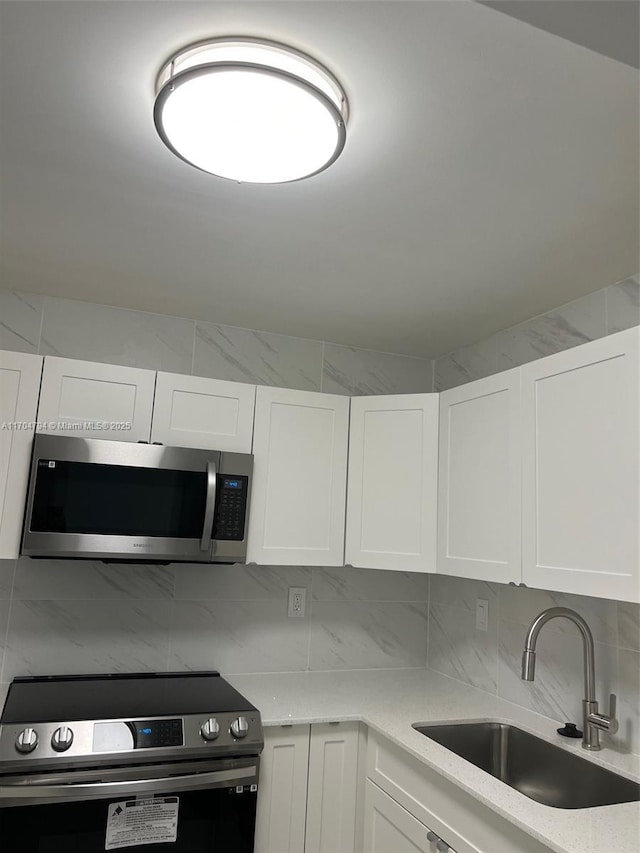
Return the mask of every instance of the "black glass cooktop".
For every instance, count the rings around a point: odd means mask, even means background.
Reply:
[[[142,673],[107,675],[49,676],[16,678],[10,685],[0,723],[39,723],[59,721],[150,718],[196,714],[255,711],[254,707],[216,672]]]

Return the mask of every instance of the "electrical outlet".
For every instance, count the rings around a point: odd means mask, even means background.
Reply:
[[[477,598],[476,601],[476,629],[480,631],[488,631],[489,604],[488,600],[481,599]]]
[[[306,601],[306,588],[300,588],[293,587],[289,588],[288,601],[288,617],[305,617]]]

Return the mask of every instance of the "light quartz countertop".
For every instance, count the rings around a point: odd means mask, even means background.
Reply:
[[[225,675],[226,679],[259,708],[265,726],[357,720],[393,741],[504,818],[558,853],[638,853],[640,849],[640,802],[577,810],[558,809],[539,804],[491,776],[413,729],[411,724],[490,719],[514,724],[588,760],[640,782],[640,758],[605,746],[598,754],[586,754],[579,741],[565,739],[556,734],[558,723],[494,696],[424,669]]]

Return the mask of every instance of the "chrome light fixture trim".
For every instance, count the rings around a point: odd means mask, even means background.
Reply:
[[[278,43],[259,39],[234,37],[213,39],[193,44],[179,51],[166,61],[158,75],[153,115],[157,132],[167,147],[179,158],[202,171],[240,183],[289,183],[313,176],[327,169],[340,155],[345,145],[348,103],[343,87],[329,71],[306,54]],[[288,91],[293,103],[302,96],[306,105],[323,124],[322,133],[315,136],[315,147],[319,150],[308,155],[305,166],[303,153],[298,164],[286,160],[287,145],[294,145],[293,140],[287,138],[287,123],[267,122],[265,137],[275,157],[271,165],[264,156],[264,177],[256,177],[256,164],[249,164],[244,176],[241,168],[230,174],[224,163],[224,147],[222,155],[222,168],[216,168],[211,162],[205,163],[199,152],[187,151],[167,126],[167,106],[183,87],[196,83],[205,94],[205,85],[225,82],[225,73],[227,82],[244,80],[241,86],[251,79],[280,89],[280,95]],[[229,112],[217,116],[218,124],[213,126],[197,118],[208,134],[215,150],[218,136],[235,134],[242,103],[227,96],[226,107]],[[245,135],[232,150],[244,151],[250,147]],[[202,110],[216,111],[214,98],[204,102]],[[257,133],[253,141],[258,158],[264,153],[257,150],[262,139]],[[306,129],[302,121],[295,130],[298,136]],[[297,117],[289,111],[287,118],[294,123]],[[284,100],[276,105],[282,114]],[[308,139],[314,138],[312,128]],[[283,134],[282,139],[277,139],[277,133]]]

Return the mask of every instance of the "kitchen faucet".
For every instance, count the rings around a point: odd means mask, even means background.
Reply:
[[[601,749],[599,735],[600,730],[614,734],[618,729],[618,721],[612,716],[608,716],[598,712],[598,705],[595,695],[594,643],[591,631],[585,620],[576,611],[563,607],[552,607],[541,612],[532,622],[527,633],[522,660],[522,680],[533,682],[535,677],[536,644],[538,636],[543,626],[553,618],[564,617],[573,622],[581,632],[583,642],[585,695],[583,702],[583,748],[594,751]]]

